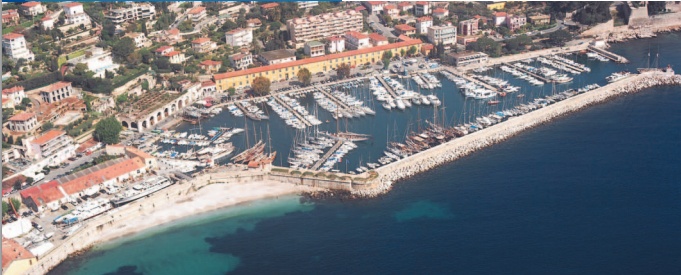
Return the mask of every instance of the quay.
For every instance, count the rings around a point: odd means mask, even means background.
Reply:
[[[285,101],[281,99],[277,96],[272,96],[275,100],[276,101],[283,106],[293,114],[302,122],[308,127],[312,126],[312,124],[297,111],[289,106]]]
[[[590,45],[589,47],[588,45],[588,50],[602,55],[609,59],[619,63],[629,63],[629,60],[625,58],[624,57],[608,51]]]
[[[579,72],[582,73],[585,71],[585,70],[579,67],[566,63],[565,63],[560,60],[550,57],[549,58],[550,60],[555,63],[566,67]]]
[[[457,76],[465,79],[468,81],[479,84],[486,88],[495,92],[499,92],[499,89],[490,85],[487,83],[470,77],[464,73],[459,72],[453,68],[452,68],[448,66],[444,67],[444,69],[449,72]]]
[[[346,110],[351,109],[345,103],[335,97],[335,96],[321,88],[317,87],[318,92],[319,91],[336,104],[341,108],[344,110]]]
[[[544,77],[526,70],[523,68],[506,63],[503,64],[513,68],[525,73],[526,73],[546,83],[550,83],[554,82],[554,80],[550,80]]]
[[[240,102],[235,102],[235,106],[236,106],[248,117],[253,120],[260,121],[261,119],[260,117],[256,116],[245,108],[245,106],[244,108]]]
[[[343,141],[339,140],[325,153],[325,155],[320,158],[311,168],[311,170],[318,170],[323,163],[337,150],[343,143]]]
[[[379,81],[386,89],[391,95],[394,98],[398,98],[398,97],[391,86],[386,83],[384,79],[380,76],[376,76],[376,77]]]

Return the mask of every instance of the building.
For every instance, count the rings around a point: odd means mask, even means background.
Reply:
[[[2,13],[2,23],[3,25],[7,25],[18,24],[20,20],[20,18],[17,10],[15,9],[11,9],[9,10],[3,10]]]
[[[290,35],[292,43],[294,43],[296,48],[302,48],[305,42],[310,41],[318,41],[330,36],[342,35],[349,31],[360,32],[363,28],[363,17],[361,13],[353,10],[348,10],[343,12],[327,13],[316,16],[310,16],[303,18],[297,18],[288,20],[287,25]]]
[[[187,14],[187,20],[190,20],[195,23],[199,22],[207,16],[207,12],[206,8],[202,6],[198,6],[191,9]]]
[[[411,2],[399,2],[398,5],[397,5],[400,12],[408,12],[412,10],[414,6]]]
[[[8,33],[10,34],[3,35],[2,46],[4,52],[9,58],[17,60],[23,58],[31,62],[34,58],[34,55],[29,49],[23,34],[13,33]]]
[[[355,50],[371,47],[370,39],[369,36],[359,32],[355,31],[350,31],[345,34],[345,36],[346,44],[347,48]]]
[[[478,26],[478,22],[480,22],[476,19],[471,19],[467,20],[461,21],[459,23],[459,27],[458,31],[459,35],[466,36],[468,36],[477,35],[479,31]]]
[[[37,263],[37,258],[29,251],[23,246],[14,240],[3,237],[2,242],[2,274],[7,275],[17,275],[24,274],[30,269],[32,265]]]
[[[429,56],[430,52],[435,48],[433,44],[425,43],[421,48],[421,54],[423,54],[425,56]]]
[[[82,24],[86,25],[90,24],[90,19],[88,15],[84,12],[83,5],[77,2],[71,2],[63,5],[64,12],[66,17],[66,25],[70,25],[73,24],[78,25]]]
[[[494,18],[494,24],[495,26],[499,26],[503,24],[505,24],[507,17],[508,16],[506,12],[496,12],[493,14]]]
[[[33,113],[29,113],[25,112],[12,116],[9,120],[8,127],[11,131],[18,132],[30,132],[34,130],[38,125],[37,116]]]
[[[431,14],[430,3],[425,1],[419,1],[415,3],[414,10],[414,14],[417,16],[422,16]]]
[[[125,35],[124,37],[128,37],[132,39],[136,47],[139,48],[144,47],[144,45],[147,41],[147,40],[146,36],[142,33],[133,32]]]
[[[507,19],[507,27],[512,31],[513,31],[517,30],[523,26],[527,23],[527,19],[525,16],[509,15]]]
[[[440,44],[445,45],[452,45],[456,44],[457,30],[455,26],[451,25],[447,25],[443,26],[437,26],[429,27],[427,36],[429,41],[430,42],[436,45]]]
[[[461,35],[457,36],[457,44],[459,44],[465,46],[473,42],[476,42],[479,37],[477,36],[459,36]]]
[[[170,63],[173,64],[180,64],[185,61],[185,57],[184,53],[175,50],[173,46],[162,46],[155,50],[156,57],[157,56],[162,56],[168,58]]]
[[[205,53],[209,52],[213,50],[217,47],[216,43],[210,40],[210,38],[202,37],[204,38],[199,38],[192,41],[192,49],[196,52],[201,53]]]
[[[433,10],[433,17],[435,17],[439,19],[442,19],[449,16],[449,12],[447,9],[441,8],[437,8]]]
[[[212,81],[208,80],[210,81],[205,81],[201,83],[201,92],[205,94],[206,93],[218,92],[217,91],[216,84]]]
[[[49,164],[53,166],[58,165],[75,154],[75,147],[73,144],[73,139],[67,135],[64,131],[54,129],[48,131],[42,135],[31,139],[27,139],[24,143],[27,154],[37,160],[48,159]]]
[[[275,2],[270,2],[272,3],[267,3],[260,5],[261,11],[261,12],[265,13],[268,10],[273,10],[278,8],[279,6],[279,4]]]
[[[362,3],[365,5],[371,14],[378,15],[384,10],[384,6],[388,3],[387,2],[377,1],[366,1]]]
[[[380,46],[389,44],[389,43],[388,39],[384,36],[376,33],[371,33],[369,34],[370,42],[373,46]]]
[[[341,36],[333,36],[326,39],[327,45],[327,49],[329,53],[334,53],[341,52],[345,51],[345,38]]]
[[[295,61],[296,57],[294,53],[288,50],[284,49],[276,50],[271,51],[263,52],[259,54],[258,58],[263,64],[268,65],[272,65],[290,62]]]
[[[492,10],[501,10],[505,8],[506,1],[494,1],[491,3],[487,3],[486,5],[487,9]]]
[[[164,56],[164,55],[169,53],[175,50],[173,46],[169,46],[165,45],[167,46],[161,46],[155,50],[156,57],[157,56]]]
[[[257,18],[247,19],[247,27],[252,28],[258,28],[262,26],[262,21]]]
[[[44,30],[50,30],[54,28],[54,24],[57,19],[58,18],[51,16],[53,15],[45,15],[42,19],[41,17],[40,27]]]
[[[399,16],[399,10],[395,4],[387,4],[385,5],[384,6],[383,13],[392,17],[393,18],[397,16]]]
[[[447,60],[449,64],[456,66],[464,66],[472,64],[482,64],[486,63],[488,59],[488,55],[484,53],[480,52],[472,52],[469,51],[465,52],[456,53],[454,52],[447,54]]]
[[[94,72],[94,77],[105,78],[105,72],[108,71],[114,72],[119,66],[118,64],[114,64],[112,55],[111,51],[105,50],[103,48],[95,47],[91,49],[86,51],[86,54],[69,60],[67,60],[67,64],[74,66],[80,63],[85,63],[90,71]]]
[[[318,6],[318,1],[299,1],[298,3],[297,1],[298,9],[310,9],[316,6]]]
[[[113,97],[109,96],[101,96],[96,99],[92,101],[91,102],[91,110],[92,110],[99,113],[105,114],[109,114],[111,110],[115,109],[115,102]]]
[[[253,79],[260,76],[265,77],[273,81],[284,80],[294,76],[301,68],[306,68],[313,74],[330,72],[336,69],[340,64],[345,63],[354,66],[377,62],[381,59],[384,52],[391,51],[394,55],[400,53],[402,50],[407,51],[413,46],[419,51],[422,43],[419,39],[411,39],[407,38],[408,40],[381,46],[352,51],[346,51],[341,53],[329,54],[323,56],[308,58],[291,62],[236,71],[213,75],[217,86],[218,91],[225,91],[230,88],[244,88],[251,85]]]
[[[406,24],[399,24],[401,25],[396,25],[394,28],[398,35],[401,35],[412,36],[416,34],[416,28]]]
[[[152,20],[156,17],[155,7],[151,4],[147,3],[143,3],[127,2],[129,6],[122,8],[112,9],[105,13],[105,17],[109,19],[116,24],[120,24],[126,22],[132,22],[137,20],[146,19]]]
[[[233,30],[226,32],[225,37],[226,43],[234,48],[237,48],[249,46],[253,40],[252,28],[238,28]]]
[[[424,16],[416,19],[416,27],[417,33],[422,34],[426,34],[428,31],[428,27],[434,26],[433,25],[433,18],[429,16]]]
[[[239,53],[231,55],[229,57],[230,62],[233,68],[237,70],[242,70],[246,69],[251,65],[253,64],[253,56],[251,53],[247,52],[241,52],[243,53]]]
[[[11,100],[14,106],[19,105],[20,105],[24,97],[26,99],[26,95],[24,91],[24,87],[20,86],[14,86],[16,87],[7,88],[2,90],[2,98],[4,99],[6,98]]]
[[[223,62],[211,60],[205,60],[200,63],[199,62],[199,67],[204,70],[207,72],[205,73],[210,73],[217,72],[221,67]]]
[[[531,23],[536,26],[539,25],[545,25],[550,23],[550,15],[542,14],[540,14],[538,15],[529,16],[528,18],[530,23]]]
[[[2,108],[5,109],[10,108],[14,108],[15,106],[15,105],[11,99],[7,98],[2,98]]]
[[[164,31],[164,33],[165,35],[163,40],[167,41],[169,43],[173,44],[182,41],[182,37],[181,37],[179,29],[175,28],[172,28],[172,29]]]
[[[325,48],[323,43],[316,41],[310,41],[305,43],[304,50],[305,54],[311,57],[321,56],[325,54]]]
[[[46,10],[45,6],[43,6],[40,2],[36,2],[32,1],[31,2],[27,2],[22,4],[21,3],[20,10],[25,16],[36,16],[45,12]]]
[[[72,87],[72,83],[70,82],[60,81],[42,89],[40,93],[43,102],[51,103],[58,102],[68,97],[74,96],[75,92]]]

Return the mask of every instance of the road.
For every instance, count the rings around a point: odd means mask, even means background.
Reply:
[[[381,24],[380,19],[375,15],[373,14],[367,17],[367,23],[370,27],[378,32],[380,30],[382,35],[388,38],[398,38],[392,33],[393,29],[385,26]]]
[[[79,158],[72,162],[67,160],[65,163],[69,163],[65,168],[51,169],[49,174],[45,176],[45,179],[40,184],[51,181],[50,180],[54,179],[59,175],[65,174],[65,173],[74,169],[88,162],[90,162],[95,158],[101,155],[104,150],[98,150],[93,153],[89,156],[84,154]]]
[[[538,31],[523,33],[529,36],[534,36],[540,34],[546,34],[550,33],[566,28],[566,27],[561,20],[557,20],[557,25],[551,28],[539,31]],[[514,38],[521,34],[516,34],[507,38],[500,38],[492,36],[490,36],[494,41],[501,42],[510,39]]]

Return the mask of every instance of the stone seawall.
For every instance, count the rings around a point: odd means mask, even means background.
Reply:
[[[666,75],[635,75],[629,78],[620,81],[567,99],[518,117],[515,117],[477,132],[461,137],[413,155],[377,169],[378,175],[374,189],[360,190],[355,190],[356,195],[369,197],[376,196],[389,191],[394,183],[399,180],[408,178],[414,175],[453,161],[483,148],[505,140],[523,131],[550,121],[560,116],[568,114],[593,104],[597,104],[615,96],[639,91],[646,88],[661,85],[681,85],[681,76],[677,75],[672,76]]]

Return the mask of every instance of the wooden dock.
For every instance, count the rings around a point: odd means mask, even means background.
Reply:
[[[394,98],[398,98],[398,97],[391,86],[387,84],[384,79],[380,76],[375,77],[379,80],[379,81],[386,89],[391,95]]]
[[[295,110],[291,107],[283,100],[279,98],[277,97],[279,96],[272,96],[275,100],[276,101],[287,109],[292,113],[302,122],[307,126],[309,127],[312,126],[312,123],[311,123],[306,119],[297,111]]]
[[[629,63],[629,60],[624,57],[621,56],[616,54],[590,45],[589,47],[588,45],[588,50],[602,55],[609,59],[619,63]]]
[[[337,141],[330,150],[325,153],[311,168],[313,170],[318,170],[321,166],[331,155],[337,151],[344,142],[342,141]]]
[[[546,78],[537,74],[531,72],[523,68],[518,67],[513,65],[504,63],[504,65],[506,65],[523,72],[528,74],[546,83],[551,83],[555,81]]]
[[[342,110],[349,110],[350,108],[350,107],[340,100],[330,93],[320,88],[317,88],[318,90],[328,98],[338,105]]]
[[[555,63],[566,67],[579,72],[582,73],[585,71],[585,70],[579,67],[566,63],[563,62],[557,59],[551,58],[553,57],[548,57],[551,61]]]
[[[461,73],[449,67],[445,67],[445,70],[457,76],[465,79],[468,81],[479,84],[486,88],[496,92],[497,92],[501,91],[497,88],[488,84],[488,83],[470,77],[463,73]]]

